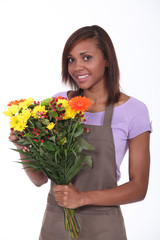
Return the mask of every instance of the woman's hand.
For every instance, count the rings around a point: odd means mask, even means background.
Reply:
[[[70,208],[70,209],[74,209],[84,205],[83,203],[84,201],[84,192],[82,192],[77,189],[70,183],[69,185],[56,185],[53,189],[55,198],[58,204],[59,205],[63,207]]]
[[[9,138],[10,141],[14,143],[12,144],[14,144],[17,149],[23,149],[24,146],[18,144],[13,142],[14,141],[17,141],[17,139],[14,133],[14,131],[11,131]]]
[[[150,134],[149,132],[145,132],[129,141],[129,175],[130,181],[123,184],[113,188],[101,190],[89,191],[82,192],[78,190],[71,184],[68,186],[64,186],[58,185],[54,187],[55,198],[59,205],[64,207],[71,208],[75,208],[86,205],[109,206],[125,204],[139,201],[143,200],[146,194],[148,185],[149,173],[150,158],[149,149],[149,140]]]
[[[26,173],[31,181],[38,187],[39,187],[44,184],[47,183],[48,179],[46,175],[41,171],[39,171],[35,172],[30,169],[26,168],[28,169],[25,168],[27,166],[25,165],[22,166],[24,167]],[[23,146],[13,142],[14,141],[17,141],[17,139],[14,133],[14,131],[11,131],[9,138],[10,141],[12,141],[16,148],[18,149],[22,149],[25,147]],[[24,162],[22,161],[28,162],[26,161],[30,162],[27,159],[27,157],[20,153],[20,158],[24,160],[21,161]]]

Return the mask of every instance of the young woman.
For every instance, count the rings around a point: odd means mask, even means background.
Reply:
[[[93,162],[93,169],[86,167],[75,177],[70,185],[66,186],[51,184],[47,205],[39,240],[68,239],[68,234],[64,229],[63,207],[75,209],[81,225],[81,231],[79,239],[88,240],[123,240],[127,239],[122,214],[120,209],[120,205],[143,200],[146,194],[148,185],[150,157],[149,150],[149,140],[151,129],[148,112],[145,104],[134,98],[126,95],[119,90],[119,71],[118,64],[114,48],[111,39],[103,29],[98,26],[91,26],[82,28],[73,33],[67,41],[64,48],[62,60],[62,76],[64,83],[69,83],[72,89],[67,92],[56,93],[56,97],[60,95],[69,99],[75,96],[84,96],[90,98],[92,104],[87,113],[85,111],[86,124],[90,131],[86,138],[96,148],[91,154]],[[122,185],[117,186],[117,182],[120,178],[120,165],[128,148],[129,152],[129,181]],[[39,186],[47,182],[46,176],[40,172],[27,172],[33,183]],[[14,136],[9,137],[12,141]]]

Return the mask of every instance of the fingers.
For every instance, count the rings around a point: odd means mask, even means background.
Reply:
[[[79,190],[75,188],[72,184],[68,184],[70,185],[56,185],[53,189],[55,198],[58,204],[59,205],[63,207],[74,209],[80,206],[81,206],[81,195]]]
[[[67,202],[68,194],[68,190],[67,192],[68,186],[64,185],[56,185],[53,189],[55,198],[59,206],[65,206],[65,203]]]
[[[16,141],[17,140],[15,136],[15,134],[14,136],[13,134],[9,136],[9,140],[12,141]]]
[[[66,192],[69,188],[69,185],[57,185],[53,187],[54,192],[65,191],[66,189]]]
[[[12,142],[17,141],[17,140],[16,136],[15,136],[13,131],[11,131],[9,138],[10,141]],[[17,149],[23,149],[23,146],[16,143],[12,143],[16,146]]]
[[[72,197],[72,193],[71,184],[67,185],[56,185],[53,189],[55,198],[59,206],[65,207],[69,207],[70,206],[70,202]]]

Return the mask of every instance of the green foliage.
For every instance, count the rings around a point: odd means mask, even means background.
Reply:
[[[50,179],[57,184],[69,184],[75,175],[82,169],[86,166],[92,167],[92,161],[91,157],[83,152],[83,150],[94,150],[93,146],[88,143],[84,138],[84,127],[81,123],[74,120],[68,119],[70,120],[61,121],[57,122],[56,131],[51,130],[46,132],[45,128],[42,120],[42,123],[38,122],[35,125],[39,131],[25,133],[24,136],[15,142],[26,147],[25,151],[21,149],[13,149],[27,157],[27,161],[24,160],[21,162],[27,170],[34,171],[43,171],[47,176]],[[44,139],[43,143],[40,139]]]
[[[48,106],[52,100],[52,98],[48,98],[44,100],[41,102],[42,107],[43,106]]]
[[[81,117],[73,118],[75,119],[70,118],[63,121],[63,115],[65,111],[65,108],[61,106],[61,104],[56,105],[58,99],[47,98],[41,102],[41,106],[45,106],[45,109],[47,109],[47,115],[37,115],[38,118],[30,117],[27,123],[27,128],[22,132],[15,132],[17,139],[16,143],[25,147],[22,149],[12,149],[26,156],[27,160],[23,159],[22,163],[24,167],[28,170],[35,171],[42,171],[53,181],[57,184],[69,184],[74,176],[82,169],[87,165],[92,168],[92,161],[91,157],[83,152],[83,150],[91,151],[95,149],[85,140],[84,135],[84,124],[80,121],[82,121]],[[51,130],[46,127],[52,122],[56,125]],[[31,110],[40,103],[35,103],[30,106]]]

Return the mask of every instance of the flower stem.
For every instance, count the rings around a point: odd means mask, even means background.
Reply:
[[[76,216],[75,211],[76,210],[72,209],[64,208],[65,220],[65,229],[68,230],[69,234],[69,236],[71,239],[75,238],[73,239],[78,239],[78,234],[80,229],[80,225]]]
[[[69,209],[67,209],[68,211],[69,218],[72,228],[74,234],[75,240],[77,238],[76,235],[75,231],[72,220],[71,218]]]
[[[31,124],[34,129],[35,127],[32,121],[30,119],[28,120],[30,124]]]
[[[72,132],[71,136],[69,140],[68,147],[70,146],[73,136],[74,133],[77,127],[78,123],[79,122],[76,122]]]

